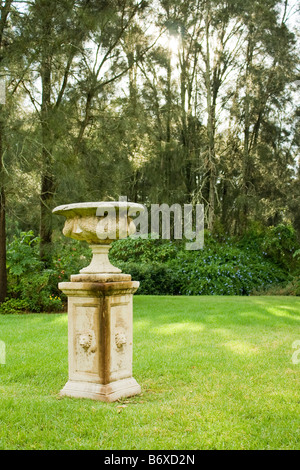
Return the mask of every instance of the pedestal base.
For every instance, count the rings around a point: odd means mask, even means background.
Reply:
[[[68,297],[68,321],[69,379],[66,385],[61,392],[62,396],[81,398],[88,398],[101,401],[111,402],[123,397],[128,397],[141,393],[141,388],[132,376],[133,334],[132,329],[132,298],[140,283],[130,281],[112,282],[103,282],[99,281],[62,283],[58,286]]]
[[[104,385],[93,383],[75,381],[69,380],[60,393],[61,396],[80,398],[86,398],[99,401],[108,402],[113,402],[121,398],[130,397],[141,393],[141,388],[134,378],[129,378],[110,383],[111,384]]]

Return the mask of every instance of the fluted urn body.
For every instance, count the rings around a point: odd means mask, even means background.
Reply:
[[[86,241],[90,246],[93,253],[93,257],[90,265],[79,272],[83,275],[94,275],[94,279],[104,279],[103,275],[112,274],[120,274],[121,270],[113,266],[110,262],[108,256],[111,247],[111,243],[115,240],[123,239],[134,234],[137,229],[132,218],[133,217],[144,210],[144,206],[135,203],[125,202],[94,202],[90,203],[82,203],[59,206],[52,213],[66,217],[63,233],[66,237],[82,241]],[[72,277],[72,280],[84,279],[82,276]],[[110,279],[117,279],[116,276]],[[109,279],[106,275],[105,279]]]

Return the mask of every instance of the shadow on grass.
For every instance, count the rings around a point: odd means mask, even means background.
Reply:
[[[0,445],[5,448],[31,449],[34,445],[42,449],[80,448],[97,449],[268,449],[299,448],[299,366],[291,366],[293,336],[297,335],[300,316],[300,299],[283,298],[183,297],[145,297],[134,297],[134,351],[133,374],[142,387],[142,395],[124,400],[124,404],[95,402],[89,400],[68,398],[58,399],[57,395],[68,379],[67,315],[0,316],[0,339],[7,341],[7,363],[1,371]]]
[[[290,366],[293,352],[292,343],[297,337],[297,328],[300,323],[300,299],[279,297],[275,298],[231,297],[136,297],[134,303],[134,319],[135,350],[141,367],[148,365],[148,369],[165,371],[178,369],[184,375],[184,368],[200,370],[235,371],[240,374],[255,363],[261,371],[268,368],[275,368],[283,364],[285,368]]]
[[[167,297],[137,296],[134,300],[134,318],[138,321],[146,318],[149,325],[155,326],[158,322],[161,324],[187,323],[191,322],[209,326],[216,324],[223,327],[240,325],[256,327],[281,326],[286,325],[295,326],[299,326],[300,320],[300,298],[292,297],[208,297]]]

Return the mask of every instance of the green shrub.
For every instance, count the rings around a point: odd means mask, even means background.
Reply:
[[[53,257],[52,261],[53,265],[52,267],[56,277],[53,281],[55,283],[61,282],[69,279],[71,275],[76,274],[83,268],[89,265],[92,257],[92,253],[90,247],[85,243],[65,238],[54,244],[53,249]]]
[[[149,235],[148,239],[136,238],[134,237],[114,242],[110,251],[110,258],[112,262],[117,261],[129,262],[146,263],[151,262],[166,263],[175,258],[180,251],[184,249],[184,245],[182,241],[175,241],[156,239],[151,239]]]
[[[256,290],[252,293],[255,295],[267,295],[274,296],[278,295],[285,296],[300,296],[300,277],[297,277],[290,281],[290,282],[273,286],[268,288],[264,290]]]
[[[264,287],[271,284],[281,282],[286,279],[286,274],[282,269],[263,259],[261,255],[249,251],[244,252],[235,247],[217,245],[214,249],[210,249],[199,252],[195,252],[193,257],[183,253],[179,256],[174,264],[178,271],[182,284],[180,293],[186,295],[250,295],[253,289]]]
[[[299,249],[295,251],[293,255],[294,260],[296,260],[296,267],[295,272],[300,275],[300,249]]]
[[[247,249],[260,253],[267,259],[290,272],[297,272],[300,268],[300,257],[297,259],[297,253],[300,247],[295,229],[289,225],[281,224],[275,227],[264,227],[253,223],[251,228],[246,232],[240,240],[237,240],[237,246],[244,250]]]
[[[263,253],[247,246],[242,249],[236,246],[234,239],[226,239],[220,242],[210,236],[209,241],[201,251],[186,251],[184,243],[158,240],[124,240],[115,242],[112,261],[125,272],[130,274],[142,283],[138,294],[166,295],[250,295],[254,289],[263,289],[271,285],[281,283],[287,280],[289,275],[283,268],[267,259]],[[137,253],[133,250],[137,246]]]
[[[177,271],[173,269],[166,264],[134,263],[118,263],[118,267],[124,272],[131,275],[133,280],[138,280],[140,283],[140,287],[137,294],[144,295],[180,295],[180,283]]]
[[[18,299],[11,298],[13,299],[8,299],[0,305],[0,314],[4,315],[11,314],[16,314],[23,313],[30,310],[28,303],[24,300]]]
[[[43,264],[39,259],[39,238],[34,236],[33,232],[23,232],[17,237],[15,236],[12,242],[8,245],[7,254],[8,279],[9,293],[11,299],[11,306],[17,306],[19,301],[21,305],[26,305],[25,309],[34,312],[46,312],[59,311],[63,309],[63,304],[62,300],[59,296],[57,285],[53,288],[56,276],[56,271],[49,269],[44,269]],[[7,308],[11,308],[9,303]]]
[[[151,295],[247,295],[267,291],[291,292],[291,295],[299,295],[299,283],[292,281],[292,274],[297,275],[297,271],[300,267],[299,247],[293,229],[282,225],[265,229],[254,225],[241,239],[226,237],[222,235],[212,235],[206,231],[204,249],[197,251],[186,251],[184,241],[175,241],[156,239],[131,238],[114,242],[110,254],[111,262],[140,282],[138,294]],[[91,251],[87,244],[67,239],[62,237],[55,242],[51,269],[45,269],[39,258],[39,238],[34,236],[33,232],[23,232],[8,245],[8,270],[9,292],[12,303],[3,306],[3,313],[28,310],[35,312],[43,312],[62,311],[66,298],[57,286],[61,282],[68,281],[71,275],[77,273],[91,261]]]
[[[45,270],[39,273],[34,273],[30,276],[25,276],[20,280],[19,291],[20,298],[26,301],[29,307],[32,312],[44,312],[63,311],[63,301],[57,292],[53,293],[51,286],[50,279],[53,274],[53,270]]]
[[[27,309],[33,312],[47,312],[60,311],[64,308],[65,296],[59,290],[58,283],[69,280],[71,274],[77,274],[80,269],[89,264],[91,257],[91,251],[87,245],[71,240],[63,239],[62,242],[54,244],[53,262],[51,269],[45,269],[39,258],[39,249],[40,239],[34,236],[34,232],[23,232],[13,238],[12,242],[8,244],[7,251],[7,259],[9,295],[12,299],[13,306],[18,304],[13,302],[23,302]],[[10,303],[7,307],[7,312],[9,309]],[[15,311],[12,307],[11,312]]]
[[[42,269],[43,265],[39,258],[39,247],[40,239],[34,236],[34,234],[31,230],[30,232],[21,232],[19,237],[15,236],[14,237],[11,243],[8,244],[7,251],[7,266],[9,273],[19,279],[19,277]]]
[[[263,240],[262,247],[267,256],[279,265],[289,270],[295,267],[296,261],[293,255],[295,251],[299,248],[299,244],[297,240],[296,232],[293,227],[283,224],[277,225],[279,226],[269,228]]]

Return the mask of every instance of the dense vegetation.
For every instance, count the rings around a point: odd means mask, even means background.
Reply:
[[[139,295],[230,295],[273,294],[300,295],[300,257],[297,253],[300,247],[294,229],[283,224],[275,228],[260,230],[256,227],[249,231],[241,238],[227,237],[219,235],[213,236],[206,234],[204,249],[199,251],[187,251],[183,242],[163,240],[132,238],[115,242],[112,247],[110,257],[114,264],[140,282]],[[77,273],[90,262],[91,251],[85,244],[67,240],[56,244],[51,267],[45,268],[39,257],[39,240],[30,231],[14,238],[8,247],[8,260],[9,300],[0,305],[0,314],[28,311],[36,312],[47,311],[61,311],[65,306],[65,298],[58,289],[58,283],[69,280],[71,274]]]
[[[128,196],[128,200],[145,204],[204,204],[207,234],[205,251],[187,254],[180,243],[127,241],[117,244],[112,253],[116,261],[142,282],[140,293],[201,294],[248,294],[265,288],[269,285],[285,283],[298,274],[294,254],[299,248],[300,226],[299,105],[296,98],[299,83],[298,6],[294,0],[158,0],[151,2],[144,0],[35,0],[31,1],[3,0],[0,4],[0,84],[6,83],[6,99],[0,99],[0,304],[9,298],[12,306],[20,299],[31,309],[49,310],[60,303],[57,281],[78,270],[89,252],[86,247],[66,242],[61,235],[61,219],[52,216],[52,209],[59,204],[85,201],[118,199],[120,195]],[[279,235],[282,231],[293,239],[288,252],[281,245]],[[291,293],[297,291],[297,277],[288,288]],[[140,250],[143,256],[139,259],[134,253]]]

